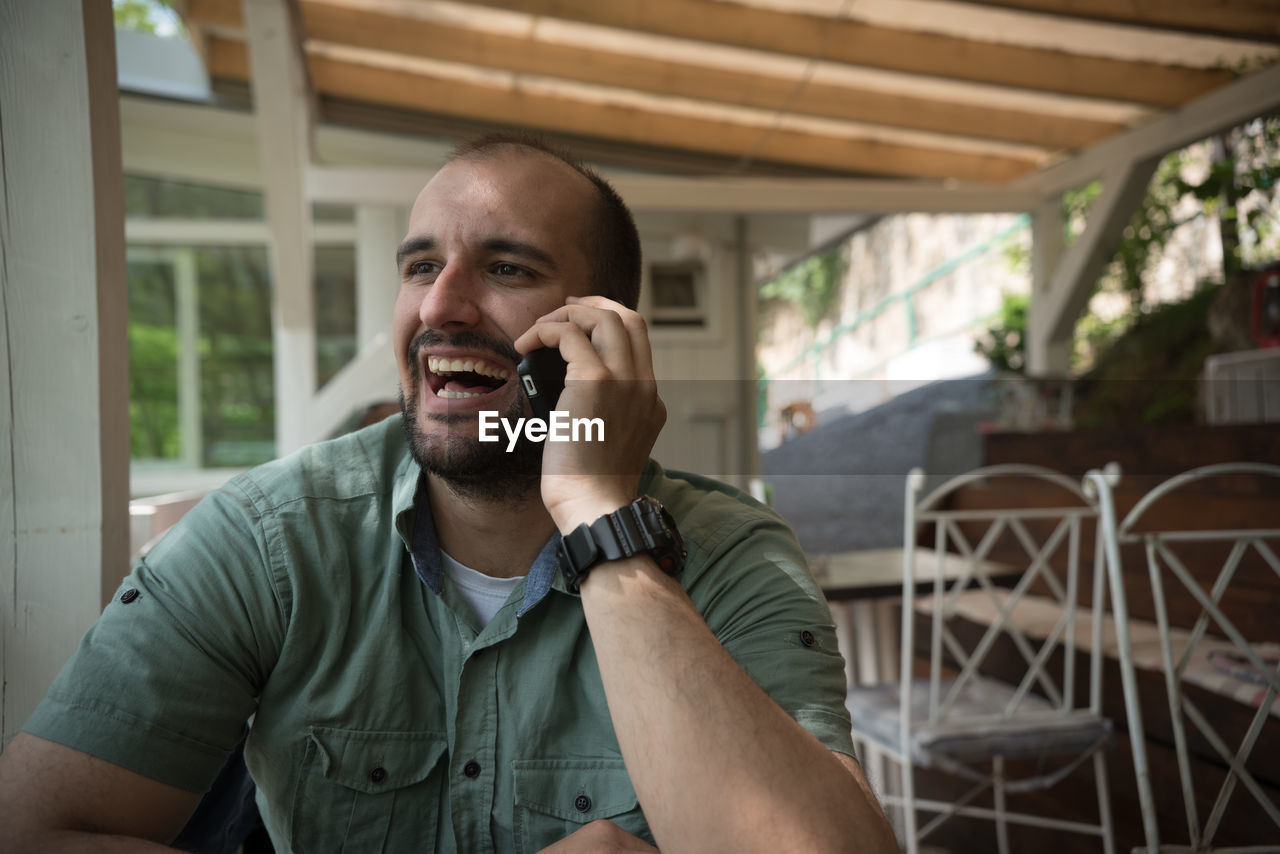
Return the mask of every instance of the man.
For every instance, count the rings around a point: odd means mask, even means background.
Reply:
[[[402,283],[392,322],[401,383],[403,432],[394,419],[249,472],[202,502],[135,569],[0,763],[0,849],[146,851],[175,836],[252,717],[245,752],[268,829],[279,851],[654,851],[897,851],[891,834],[851,754],[841,665],[828,615],[786,525],[732,491],[700,479],[668,476],[647,458],[665,417],[654,383],[647,331],[635,309],[640,252],[629,214],[607,184],[570,158],[525,140],[495,137],[464,146],[420,193],[398,259]],[[604,441],[548,442],[515,449],[478,441],[480,411],[516,418],[529,412],[513,371],[520,355],[540,347],[557,348],[569,367],[557,409],[603,421]],[[618,526],[644,529],[620,555],[603,542]],[[688,547],[682,564],[671,517]]]

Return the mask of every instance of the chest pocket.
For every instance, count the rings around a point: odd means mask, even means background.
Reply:
[[[531,854],[562,839],[586,824],[599,819],[612,821],[628,832],[652,843],[652,838],[623,762],[611,760],[519,760],[512,763],[515,790],[513,827],[517,851]]]
[[[446,735],[434,732],[395,732],[361,731],[314,727],[308,737],[291,816],[291,848],[300,853],[348,852],[354,854],[400,849],[404,840],[412,840],[414,847],[433,848],[443,805],[443,773],[435,771],[447,749]],[[413,826],[392,831],[392,816]]]

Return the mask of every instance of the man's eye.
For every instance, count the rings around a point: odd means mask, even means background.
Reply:
[[[496,274],[503,277],[519,277],[529,275],[527,271],[523,268],[513,264],[504,262],[496,264],[493,269]]]
[[[408,265],[407,270],[410,276],[416,276],[430,274],[437,271],[438,267],[434,262],[428,261],[417,261]]]

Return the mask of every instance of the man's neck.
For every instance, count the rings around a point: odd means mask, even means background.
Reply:
[[[462,564],[494,577],[523,576],[556,528],[542,503],[539,491],[535,488],[530,492],[501,499],[472,496],[457,492],[438,476],[427,474],[428,493],[437,540],[441,550]]]

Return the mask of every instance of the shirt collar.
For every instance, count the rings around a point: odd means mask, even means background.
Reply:
[[[415,463],[416,478],[408,479],[409,490],[404,482],[397,482],[395,489],[396,526],[407,545],[415,573],[423,584],[436,595],[441,595],[444,575],[440,550],[429,503],[426,473],[420,471]],[[559,532],[554,532],[543,547],[526,573],[524,595],[516,616],[521,616],[540,602],[553,587],[567,593],[558,570],[558,545],[561,539]]]
[[[427,494],[427,477],[410,455],[406,453],[406,462],[397,473],[393,495],[396,528],[408,548],[415,572],[423,584],[435,594],[441,595],[443,580],[443,570],[438,542]],[[522,616],[541,601],[551,589],[576,596],[569,592],[558,569],[558,546],[562,538],[558,531],[552,534],[527,571],[524,595],[516,616]],[[643,495],[661,470],[655,461],[649,460],[642,475],[639,492]]]

